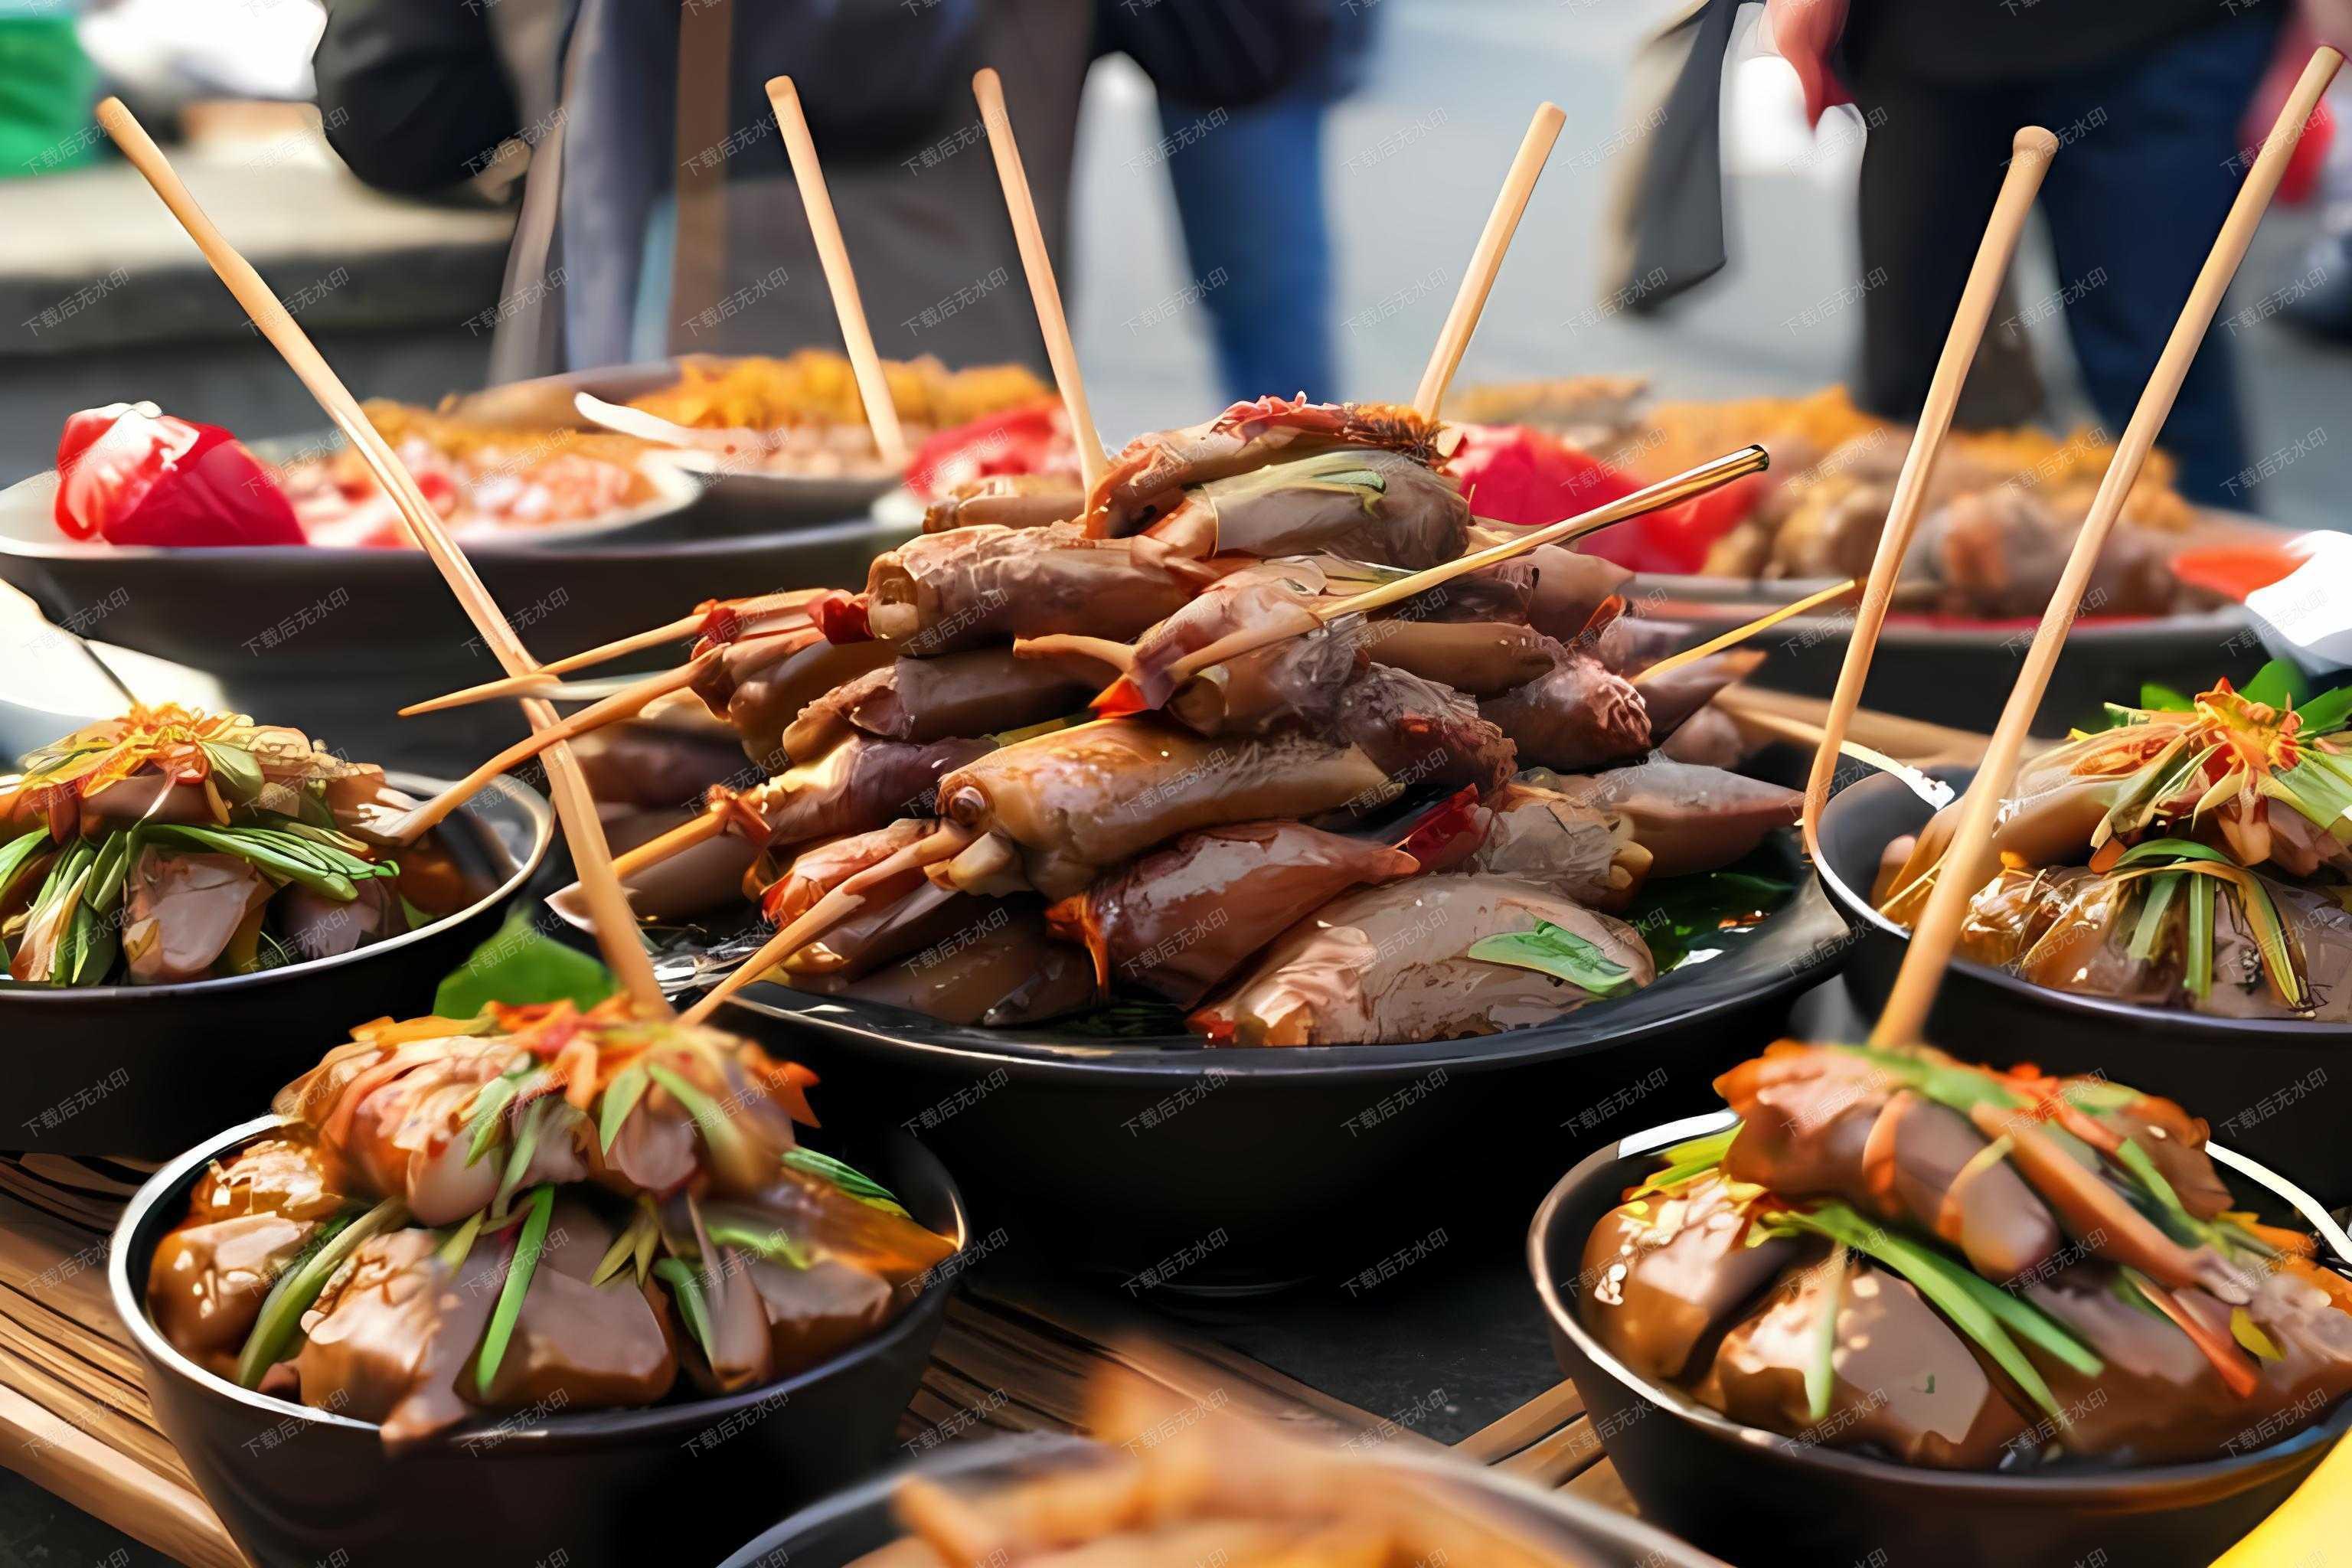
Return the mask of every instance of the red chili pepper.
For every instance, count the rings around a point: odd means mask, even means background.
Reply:
[[[1423,871],[1434,872],[1451,869],[1465,861],[1481,847],[1486,837],[1486,826],[1475,814],[1478,802],[1477,787],[1468,785],[1426,812],[1395,847],[1418,860]]]
[[[811,603],[815,623],[828,643],[842,644],[874,640],[863,597],[836,590],[830,590]]]
[[[70,415],[61,434],[57,466],[60,478],[53,512],[59,529],[73,539],[102,538],[110,543],[182,547],[299,544],[305,542],[291,506],[269,471],[229,431],[163,415],[152,404],[117,404]]]

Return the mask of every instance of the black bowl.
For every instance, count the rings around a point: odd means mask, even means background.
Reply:
[[[1382,1453],[1369,1462],[1424,1484],[1435,1484],[1536,1546],[1556,1548],[1567,1560],[1598,1568],[1721,1568],[1716,1560],[1638,1521],[1556,1490],[1545,1490],[1491,1468],[1420,1453]],[[890,1498],[901,1477],[881,1478],[808,1507],[769,1530],[728,1559],[722,1568],[842,1568],[905,1534],[892,1514]],[[989,1485],[1013,1483],[1101,1459],[1110,1452],[1097,1444],[1066,1435],[1032,1434],[969,1444],[907,1468],[929,1479]]]
[[[2056,992],[2000,967],[1954,960],[1925,1028],[1927,1038],[1964,1057],[2006,1066],[2028,1060],[2053,1073],[2098,1073],[2178,1101],[2210,1120],[2221,1140],[2337,1205],[2352,1198],[2352,1149],[2342,1137],[2342,1115],[2325,1109],[2352,1079],[2352,1024],[2231,1018]],[[1868,900],[1882,851],[1895,837],[1917,831],[1932,814],[1928,805],[1893,776],[1880,775],[1859,782],[1832,797],[1820,822],[1820,882],[1857,935],[1848,973],[1857,1000],[1870,1012],[1882,1003],[1907,949],[1909,931],[1880,915]],[[1974,770],[1943,769],[1935,775],[1964,791]]]
[[[509,779],[512,787],[485,791],[444,824],[443,836],[489,890],[469,906],[417,930],[339,955],[247,974],[169,984],[78,987],[0,985],[0,1037],[5,1038],[5,1071],[0,1071],[0,1145],[37,1153],[165,1159],[258,1102],[318,1059],[325,1036],[368,1018],[429,1012],[438,983],[494,932],[509,902],[539,867],[552,842],[553,815],[541,796]],[[394,786],[424,799],[440,792],[447,781],[397,772],[387,774]]]
[[[1577,1318],[1573,1295],[1587,1236],[1603,1214],[1654,1169],[1654,1151],[1729,1124],[1729,1111],[1645,1132],[1590,1155],[1560,1180],[1534,1216],[1527,1254],[1559,1364],[1574,1382],[1618,1474],[1648,1520],[1751,1568],[1891,1562],[1907,1568],[1979,1568],[1988,1563],[2208,1563],[2272,1512],[2352,1426],[2352,1400],[2282,1441],[2209,1462],[2052,1476],[2019,1476],[1913,1468],[1783,1437],[1734,1422],[1680,1394],[1643,1379],[1605,1351]]]
[[[1797,890],[1781,909],[1710,961],[1686,965],[1630,997],[1592,1005],[1556,1023],[1477,1038],[1396,1045],[1211,1050],[1191,1035],[1126,1040],[1067,1029],[959,1027],[875,1004],[832,1000],[761,984],[738,994],[734,1024],[823,1073],[829,1102],[936,1141],[973,1187],[984,1230],[1004,1219],[1010,1240],[1124,1283],[1130,1296],[1162,1288],[1202,1295],[1263,1289],[1370,1266],[1442,1226],[1454,1241],[1485,1227],[1505,1235],[1553,1177],[1562,1129],[1582,1145],[1599,1142],[1615,1118],[1684,1113],[1712,1105],[1711,1079],[1781,1030],[1797,994],[1830,974],[1844,944],[1843,924],[1803,873],[1790,835],[1767,847]]]
[[[144,1362],[155,1416],[235,1541],[261,1568],[485,1563],[599,1568],[713,1563],[775,1513],[851,1482],[877,1465],[917,1385],[942,1321],[954,1271],[942,1264],[910,1309],[876,1336],[808,1371],[754,1390],[638,1409],[478,1420],[391,1458],[374,1425],[245,1390],[184,1360],[154,1328],[144,1307],[144,1285],[156,1243],[184,1214],[188,1193],[210,1161],[281,1124],[265,1116],[214,1136],[162,1169],[131,1200],[114,1232],[109,1270],[113,1304]],[[964,1245],[970,1237],[961,1196],[945,1170],[929,1152],[898,1133],[842,1152],[866,1163],[919,1220]]]

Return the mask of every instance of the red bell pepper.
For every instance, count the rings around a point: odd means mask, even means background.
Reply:
[[[304,543],[292,507],[268,468],[227,430],[163,415],[153,404],[118,404],[70,415],[61,434],[57,464],[59,479],[53,514],[60,530],[74,539],[101,538],[113,544],[186,547]]]

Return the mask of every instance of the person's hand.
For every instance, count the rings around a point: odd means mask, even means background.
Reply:
[[[1828,108],[1853,100],[1828,68],[1827,59],[1846,22],[1849,0],[1767,0],[1764,25],[1766,41],[1794,68],[1802,87],[1809,122],[1816,124]],[[2351,11],[2352,0],[2328,0]]]

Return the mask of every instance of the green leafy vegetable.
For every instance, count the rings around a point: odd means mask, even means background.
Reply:
[[[546,1183],[535,1188],[530,1200],[530,1206],[502,1284],[500,1293],[484,1337],[477,1363],[476,1385],[481,1394],[488,1395],[511,1336],[543,1250],[554,1197],[554,1185]]]
[[[2162,711],[2192,711],[2195,704],[2189,697],[2164,684],[2154,682],[2143,682],[2138,707],[2144,710]]]
[[[707,1233],[713,1243],[735,1246],[767,1260],[797,1269],[807,1269],[815,1260],[814,1256],[779,1229],[761,1230],[746,1225],[722,1221],[709,1225]]]
[[[433,1010],[440,1016],[460,1019],[477,1016],[493,1001],[515,1007],[568,1000],[584,1010],[614,994],[618,987],[610,972],[596,960],[549,938],[535,928],[527,910],[518,910],[499,931],[439,984]]]
[[[1533,931],[1491,936],[1472,945],[1465,955],[1472,959],[1533,970],[1570,982],[1598,996],[1610,996],[1633,985],[1633,971],[1611,959],[1598,945],[1549,921],[1540,921]]]
[[[632,1063],[614,1075],[603,1091],[599,1107],[599,1148],[608,1154],[621,1128],[648,1087],[650,1079],[645,1063]]]
[[[782,1155],[782,1164],[830,1181],[850,1195],[864,1203],[904,1217],[911,1217],[887,1188],[842,1162],[811,1149],[797,1146]]]
[[[709,1361],[714,1356],[711,1327],[698,1276],[691,1267],[680,1258],[664,1258],[653,1266],[652,1274],[669,1284],[682,1320]]]
[[[2305,738],[2314,738],[2340,730],[2352,719],[2352,684],[2316,695],[2297,706],[2301,721],[2299,734]]]
[[[1843,1242],[1835,1243],[1823,1267],[1829,1271],[1824,1301],[1815,1326],[1814,1341],[1804,1371],[1809,1419],[1817,1423],[1828,1417],[1835,1380],[1834,1355],[1837,1342],[1836,1327],[1842,1309],[1850,1250]]]
[[[2300,702],[2308,696],[2308,681],[2299,668],[2289,660],[2273,659],[2265,664],[2243,687],[2241,694],[2248,700],[2278,708]]]

